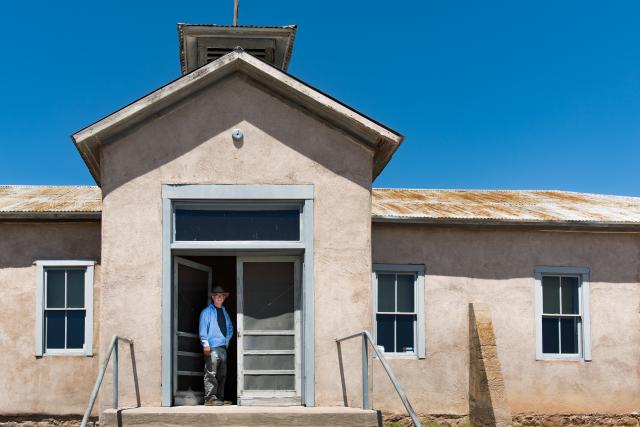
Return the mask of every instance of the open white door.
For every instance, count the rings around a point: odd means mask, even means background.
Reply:
[[[238,311],[237,318],[238,340],[238,405],[301,405],[301,364],[300,261],[299,257],[275,256],[273,257],[238,257],[237,262]]]
[[[174,332],[173,353],[173,395],[174,405],[190,405],[201,404],[203,400],[203,374],[204,360],[198,332],[199,316],[201,311],[209,302],[208,296],[212,286],[212,268],[180,257],[174,257],[174,305],[173,328]]]

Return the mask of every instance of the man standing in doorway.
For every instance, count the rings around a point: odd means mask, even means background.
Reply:
[[[227,366],[227,348],[233,335],[233,328],[231,320],[223,304],[229,293],[219,286],[215,286],[210,295],[211,301],[207,307],[201,312],[199,319],[199,333],[205,360],[204,380],[205,400],[205,406],[219,406],[232,403],[224,400],[224,394]]]

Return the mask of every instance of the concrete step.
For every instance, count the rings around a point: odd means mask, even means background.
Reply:
[[[304,426],[308,427],[323,426],[343,426],[374,427],[379,425],[376,411],[342,407],[279,407],[235,406],[207,406],[149,407],[116,410],[112,409],[105,410],[100,417],[100,427],[109,427],[142,426],[146,427],[221,426],[249,427],[258,426]]]

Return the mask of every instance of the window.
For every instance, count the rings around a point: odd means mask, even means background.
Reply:
[[[539,267],[535,269],[536,285],[536,299],[537,359],[578,359],[591,360],[588,307],[588,269],[584,268],[558,267]]]
[[[424,266],[414,265],[402,265],[374,264],[373,281],[374,293],[374,334],[376,345],[384,349],[386,355],[404,355],[425,357],[424,338]]]
[[[297,204],[275,203],[213,203],[205,204],[185,203],[176,205],[174,212],[175,241],[300,241],[301,231],[300,223],[301,206]]]
[[[93,320],[93,261],[37,261],[36,300],[36,335],[35,352],[37,356],[48,355],[92,355]]]

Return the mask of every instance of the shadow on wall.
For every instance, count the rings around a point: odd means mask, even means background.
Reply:
[[[430,282],[436,277],[490,280],[533,279],[535,266],[569,266],[590,268],[590,282],[623,283],[640,283],[640,233],[606,233],[574,232],[516,229],[448,227],[416,224],[380,223],[374,222],[372,229],[372,244],[373,262],[378,263],[403,264],[425,264]],[[504,283],[505,291],[513,289],[509,283]],[[499,284],[491,283],[492,288]]]
[[[245,76],[236,74],[216,82],[189,98],[177,102],[151,119],[137,125],[118,135],[103,146],[102,160],[103,164],[102,188],[104,196],[126,183],[176,159],[224,132],[228,132],[228,147],[212,147],[221,152],[233,149],[235,153],[225,159],[214,156],[207,157],[207,167],[213,170],[219,169],[225,161],[235,161],[238,154],[259,142],[245,135],[243,143],[238,145],[231,140],[231,129],[243,122],[248,123],[300,154],[363,187],[370,189],[373,155],[353,139],[312,116],[302,111],[290,102],[279,97]],[[277,159],[264,158],[255,160],[265,162],[265,170],[274,167],[266,163]],[[280,168],[278,177],[286,179],[288,171]],[[108,170],[103,169],[110,161],[111,165]]]
[[[511,411],[506,400],[505,390],[490,313],[488,308],[484,305],[471,303],[469,307],[469,349],[470,353],[469,374],[469,416],[473,425],[490,426],[512,426]]]
[[[38,260],[63,260],[73,259],[94,260],[100,265],[101,237],[101,225],[99,221],[89,222],[8,222],[0,223],[0,269],[30,267]]]

